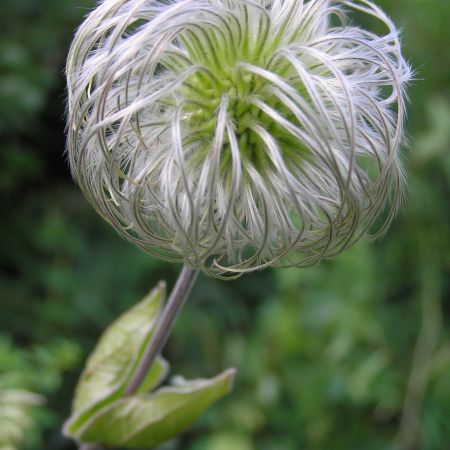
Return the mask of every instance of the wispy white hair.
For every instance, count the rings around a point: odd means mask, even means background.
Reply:
[[[397,28],[381,9],[369,0],[164,0],[104,0],[87,17],[75,36],[67,62],[68,98],[68,153],[74,178],[96,210],[126,238],[153,255],[172,261],[180,261],[215,276],[232,276],[268,266],[307,266],[336,255],[364,235],[378,236],[389,225],[400,202],[403,180],[399,151],[404,137],[405,89],[412,71],[402,56]],[[370,16],[380,35],[353,24],[349,18],[354,12]]]

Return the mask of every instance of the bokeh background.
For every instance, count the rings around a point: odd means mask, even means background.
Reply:
[[[450,313],[449,293],[450,63],[450,5],[448,0],[382,0],[378,1],[403,29],[404,52],[417,71],[417,80],[412,84],[408,126],[411,147],[403,152],[409,183],[406,205],[385,238],[377,243],[361,242],[341,256],[308,270],[267,270],[228,283],[201,277],[164,353],[172,362],[172,372],[190,377],[211,376],[231,365],[239,369],[235,392],[213,408],[184,435],[163,448],[167,450],[442,450],[450,448]],[[90,0],[0,0],[0,190],[1,210],[0,243],[0,448],[4,450],[68,450],[77,448],[58,431],[70,410],[71,398],[78,374],[104,326],[146,294],[161,278],[173,283],[179,267],[155,260],[122,241],[89,207],[71,180],[64,154],[64,62],[73,32],[94,2]]]

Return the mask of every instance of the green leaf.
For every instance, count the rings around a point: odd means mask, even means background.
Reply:
[[[235,373],[235,369],[229,369],[216,377],[209,379],[177,382],[174,386],[161,388],[152,394],[143,394],[118,400],[99,411],[87,421],[79,431],[78,436],[79,441],[87,443],[93,442],[106,446],[149,447],[157,446],[180,433],[192,423],[212,404],[231,391]]]
[[[165,285],[161,282],[158,287],[154,289],[139,303],[122,315],[106,329],[88,360],[77,386],[72,409],[72,414],[64,426],[64,433],[69,436],[74,436],[78,428],[95,412],[122,396],[128,383],[135,371],[144,350],[152,335],[156,321],[165,297]],[[168,364],[162,357],[158,357],[141,386],[140,391],[149,390],[158,385],[167,374],[168,370]]]

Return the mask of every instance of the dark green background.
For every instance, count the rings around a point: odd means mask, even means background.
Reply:
[[[201,277],[167,347],[166,355],[173,362],[172,371],[189,377],[210,376],[231,365],[239,369],[235,392],[216,406],[180,438],[164,447],[168,450],[360,450],[399,449],[444,450],[450,441],[450,330],[448,292],[449,259],[450,97],[450,6],[448,0],[387,0],[379,2],[403,29],[404,53],[417,71],[417,79],[410,88],[409,133],[410,147],[403,152],[409,183],[406,203],[385,239],[372,243],[363,241],[339,257],[308,270],[268,270],[228,283]],[[76,447],[58,431],[69,412],[73,388],[84,361],[103,328],[163,278],[172,283],[179,268],[150,258],[120,239],[89,207],[70,178],[64,153],[64,62],[73,31],[94,2],[85,0],[0,0],[0,187],[1,211],[0,240],[0,377],[11,388],[29,389],[47,396],[46,406],[32,410],[35,425],[28,431],[22,450],[68,450]]]

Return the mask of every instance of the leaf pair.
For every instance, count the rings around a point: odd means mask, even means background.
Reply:
[[[76,389],[72,414],[64,426],[64,434],[83,443],[93,442],[106,446],[149,447],[156,446],[177,435],[193,422],[213,403],[231,391],[235,371],[231,368],[213,379],[186,381],[178,381],[176,385],[157,389],[168,373],[169,365],[167,361],[159,356],[155,362],[135,395],[124,397],[126,388],[135,373],[145,349],[151,338],[165,298],[165,284],[161,284],[138,304],[122,315],[105,331],[87,362]]]

